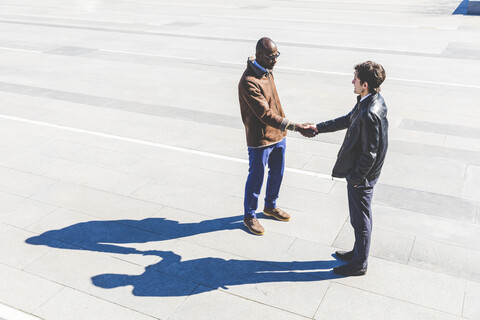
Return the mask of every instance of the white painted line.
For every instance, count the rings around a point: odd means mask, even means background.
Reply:
[[[12,308],[1,303],[0,304],[0,319],[11,320],[37,320],[41,319],[37,317],[26,313],[17,309]]]
[[[438,85],[458,87],[480,89],[480,85],[474,85],[454,83],[439,82],[419,80],[388,77],[387,80],[391,80],[398,81],[418,83]],[[275,67],[276,70],[287,70],[307,72],[336,75],[346,76],[353,77],[353,73],[344,73],[327,71],[323,71],[311,69],[294,68],[288,67]],[[220,63],[238,65],[245,65],[245,63],[234,62],[230,61],[217,61]]]
[[[0,47],[0,49],[4,50],[17,51],[27,52],[34,53],[42,53],[42,51],[32,50],[20,49],[16,48]]]
[[[441,51],[423,51],[403,49],[391,49],[379,47],[369,47],[355,46],[355,47],[343,45],[331,45],[327,45],[333,49],[346,49],[350,50],[355,49],[372,51],[373,50],[379,51],[390,54],[397,53],[407,53],[424,54],[437,55],[441,54]],[[309,46],[314,48],[323,45],[318,43],[301,42],[283,41],[276,42],[281,45],[288,46],[293,46],[302,47]],[[219,35],[218,39],[250,41],[254,43],[258,40],[252,39],[243,38],[225,37],[220,37]],[[205,37],[201,34],[179,34],[177,35],[200,37]]]
[[[316,23],[323,24],[342,25],[367,26],[385,28],[415,29],[429,28],[433,28],[436,30],[456,30],[456,28],[450,28],[431,26],[423,26],[425,25],[414,26],[396,25],[359,23],[341,22],[323,21],[317,20],[299,19],[295,19],[281,18],[283,19],[275,18],[269,18],[264,16],[258,17],[246,16],[208,15],[200,15],[200,17],[213,18],[223,18],[231,20],[237,20],[241,19],[248,20],[276,21],[281,22],[307,23]]]
[[[237,6],[215,5],[199,4],[192,4],[194,3],[185,4],[171,3],[171,4],[164,3],[159,5],[160,7],[163,6],[191,8],[205,8],[232,9],[238,9],[241,7]]]
[[[242,65],[246,65],[246,62],[240,62],[224,61],[219,61],[217,62],[227,64]]]
[[[233,157],[207,152],[191,149],[180,147],[172,146],[164,144],[151,142],[143,140],[129,138],[115,135],[92,131],[70,127],[32,120],[0,114],[0,118],[47,127],[80,133],[106,138],[129,142],[144,145],[160,148],[186,153],[199,155],[217,159],[246,164],[248,164],[247,160],[235,157]],[[333,180],[330,175],[299,169],[286,167],[285,171],[324,179]],[[334,179],[343,181],[343,179],[338,179]]]
[[[136,55],[150,56],[154,57],[169,58],[187,60],[197,60],[197,58],[189,57],[174,56],[164,55],[152,54],[135,52],[125,51],[112,50],[104,49],[99,49],[98,51],[127,54]]]
[[[386,78],[390,80],[409,82],[419,83],[428,84],[440,85],[458,87],[471,88],[480,89],[480,86],[475,85],[461,84],[455,83],[435,82],[431,81],[415,80],[411,79],[393,78]]]
[[[276,67],[276,69],[283,70],[288,70],[299,71],[310,72],[326,74],[337,75],[345,76],[349,76],[353,77],[353,73],[345,73],[326,71],[321,71],[309,69],[296,68],[286,67]]]
[[[62,21],[66,21],[70,22],[73,21],[82,22],[84,21],[89,22],[108,23],[129,24],[133,24],[137,22],[133,21],[129,21],[111,20],[101,20],[84,18],[80,19],[72,18],[74,17],[64,18],[56,16],[43,15],[23,14],[14,14],[10,13],[8,14],[4,14],[0,15],[0,17],[2,16],[11,17],[13,16],[18,18],[27,17],[41,18],[46,19],[50,19],[50,20],[54,19]],[[31,21],[25,21],[28,22],[33,22]]]
[[[389,80],[390,80],[419,83],[428,84],[448,86],[470,88],[480,89],[480,86],[474,85],[440,82],[429,81],[409,79],[397,78],[391,78],[390,76]],[[177,59],[193,61],[197,60],[197,58],[189,57],[174,56],[153,54],[125,51],[102,49],[97,50],[99,51],[117,53],[136,55],[150,56],[155,57]],[[296,68],[286,67],[276,67],[276,70],[289,70],[296,71],[317,73],[335,75],[348,76],[352,76],[352,74],[346,73],[328,71],[324,71],[311,69]],[[13,48],[0,47],[0,49],[6,50],[19,51],[34,53],[42,53],[42,51],[29,50]],[[228,61],[217,61],[220,63],[238,65],[245,65],[245,63],[236,62]]]

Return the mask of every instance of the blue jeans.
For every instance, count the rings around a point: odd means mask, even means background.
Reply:
[[[259,148],[248,148],[249,160],[249,173],[247,179],[245,188],[244,209],[245,217],[250,218],[256,217],[256,212],[258,205],[258,199],[263,182],[265,170],[267,163],[269,170],[266,191],[265,204],[265,208],[276,208],[276,200],[278,197],[284,171],[285,157],[286,140],[285,137],[282,141],[270,146]]]
[[[355,242],[353,250],[353,257],[352,262],[353,266],[360,269],[367,268],[369,251],[371,239],[372,225],[372,216],[371,203],[373,195],[373,190],[378,178],[368,182],[368,186],[361,186],[355,187],[349,183],[347,187],[348,193],[348,199],[350,215],[350,221],[354,230],[355,238]]]

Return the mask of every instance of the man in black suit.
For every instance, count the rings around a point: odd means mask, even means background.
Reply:
[[[371,61],[366,61],[355,66],[354,78],[351,82],[354,86],[354,93],[358,94],[356,104],[352,111],[346,115],[339,118],[316,124],[316,133],[330,132],[347,129],[344,141],[341,147],[332,173],[332,177],[346,178],[348,184],[347,188],[351,223],[354,229],[355,239],[353,250],[349,251],[337,251],[336,256],[350,263],[334,268],[335,273],[346,276],[356,276],[366,274],[367,269],[372,227],[372,216],[371,203],[374,187],[379,177],[386,155],[388,144],[388,131],[387,108],[383,98],[380,94],[380,86],[386,78],[385,70],[381,65]]]

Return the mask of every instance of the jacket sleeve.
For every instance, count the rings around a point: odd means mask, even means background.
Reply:
[[[289,120],[285,118],[278,115],[276,110],[270,106],[267,100],[263,94],[258,86],[252,82],[248,81],[239,89],[244,92],[242,95],[247,104],[254,114],[265,124],[281,130],[281,131],[285,131]]]
[[[377,157],[377,152],[380,142],[380,121],[375,114],[368,112],[362,124],[360,143],[361,148],[359,158],[356,163],[355,166],[347,176],[346,181],[354,185],[366,185],[366,178],[370,170],[373,166]]]
[[[348,128],[350,124],[350,119],[354,109],[352,109],[352,111],[346,115],[343,116],[335,119],[324,122],[319,123],[315,126],[317,126],[318,133],[332,132]]]

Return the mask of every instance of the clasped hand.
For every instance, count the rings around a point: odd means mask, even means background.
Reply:
[[[310,138],[314,137],[317,133],[318,135],[318,130],[315,124],[313,123],[305,123],[297,126],[297,130],[302,136]]]

